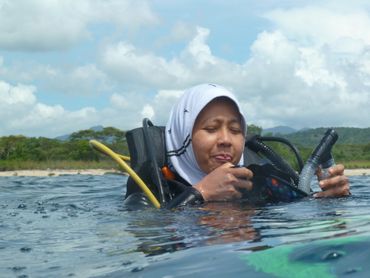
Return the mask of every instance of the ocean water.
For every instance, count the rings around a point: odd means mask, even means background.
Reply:
[[[190,207],[172,211],[152,209],[141,211],[126,211],[122,204],[125,188],[126,177],[121,175],[89,176],[81,175],[52,177],[0,177],[0,277],[205,277],[319,277],[370,277],[370,176],[350,176],[352,196],[346,198],[328,199],[318,199],[308,198],[292,203],[271,204],[255,207],[240,203],[212,203],[199,207]]]

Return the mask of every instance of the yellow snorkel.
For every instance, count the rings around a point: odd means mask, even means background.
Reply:
[[[89,142],[92,147],[100,152],[109,156],[115,161],[116,161],[121,168],[128,173],[130,177],[134,180],[136,184],[140,187],[151,202],[156,208],[160,208],[160,203],[148,187],[144,182],[136,173],[125,161],[130,161],[130,157],[122,155],[116,153],[106,146],[96,140],[90,140]]]

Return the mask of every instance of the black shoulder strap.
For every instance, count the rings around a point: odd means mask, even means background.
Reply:
[[[130,154],[130,160],[131,167],[143,180],[154,194],[157,198],[159,193],[157,186],[152,182],[156,179],[153,176],[156,170],[158,172],[159,169],[153,169],[152,159],[150,158],[147,143],[149,143],[145,140],[144,127],[140,127],[127,132],[126,134],[126,138]],[[164,129],[164,126],[156,126],[152,125],[146,127],[147,136],[150,137],[149,147],[152,148],[158,167],[161,168],[167,164]],[[126,198],[133,193],[141,190],[132,179],[130,176],[127,183]]]
[[[145,141],[143,127],[141,127],[128,131],[126,134],[126,138],[130,154],[131,162],[131,166],[134,167],[145,162],[149,160],[148,152]],[[148,126],[148,134],[151,138],[151,142],[155,151],[156,159],[159,166],[163,166],[167,164],[165,141],[165,137],[164,133],[165,127],[161,126]]]

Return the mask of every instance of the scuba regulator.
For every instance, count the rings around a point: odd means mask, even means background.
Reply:
[[[318,167],[321,166],[323,173],[322,178],[325,178],[325,171],[334,165],[334,160],[331,153],[332,148],[338,138],[336,131],[332,129],[328,129],[325,134],[304,165],[300,156],[296,148],[285,139],[276,137],[269,137],[255,136],[246,142],[246,146],[270,160],[264,164],[252,164],[246,167],[254,173],[252,181],[260,195],[267,194],[270,200],[275,201],[292,201],[310,195],[311,191],[311,181]],[[293,151],[297,160],[300,172],[299,174],[283,159],[262,141],[279,141],[289,146]]]

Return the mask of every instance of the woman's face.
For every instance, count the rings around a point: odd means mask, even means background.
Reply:
[[[230,162],[233,164],[237,164],[240,160],[244,147],[245,136],[244,135],[244,129],[241,124],[241,117],[235,104],[230,99],[224,98],[216,98],[204,107],[195,122],[192,133],[192,144],[195,156],[199,166],[204,173],[209,173],[226,162]]]

